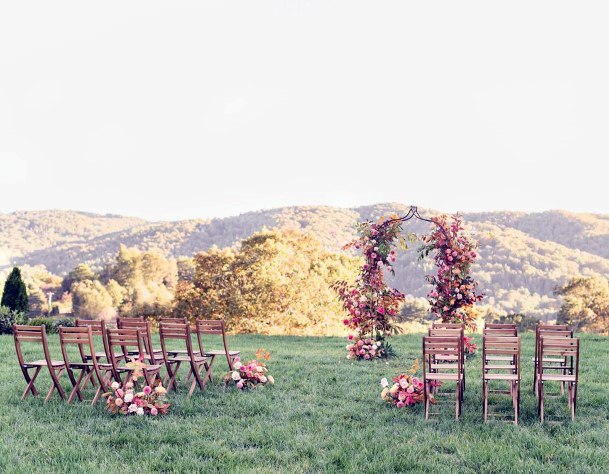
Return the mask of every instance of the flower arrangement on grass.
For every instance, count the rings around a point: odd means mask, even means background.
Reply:
[[[464,351],[467,357],[468,356],[472,356],[476,354],[477,350],[477,346],[474,342],[472,337],[464,336]]]
[[[404,373],[392,378],[392,384],[385,378],[381,379],[381,385],[383,389],[381,393],[381,398],[389,404],[401,408],[407,406],[413,406],[424,401],[424,382],[415,376],[419,366],[418,359],[416,359],[408,373]],[[432,393],[428,394],[431,403],[435,403]]]
[[[347,347],[348,352],[347,359],[366,360],[370,360],[376,358],[384,358],[386,350],[384,341],[380,340],[376,340],[369,338],[362,339],[351,334],[349,337],[350,343]]]
[[[268,370],[264,361],[270,360],[270,353],[263,349],[259,349],[256,354],[257,359],[251,360],[246,364],[242,363],[239,357],[235,358],[233,366],[233,370],[229,371],[225,378],[225,386],[233,385],[241,390],[254,389],[269,383],[274,384],[274,377],[268,374]]]
[[[138,380],[143,377],[143,369],[147,365],[141,360],[131,359],[133,360],[126,366],[134,370],[128,381],[122,386],[116,381],[112,383],[111,387],[112,391],[104,394],[107,399],[107,410],[114,414],[131,415],[143,415],[156,416],[160,414],[167,414],[170,404],[166,402],[165,396],[167,391],[160,382],[156,386],[144,385],[140,387],[140,391],[137,390]]]

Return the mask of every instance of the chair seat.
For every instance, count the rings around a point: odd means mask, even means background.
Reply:
[[[541,379],[541,380],[545,381],[549,381],[574,382],[576,381],[575,375],[565,374],[566,375],[560,374],[542,374]]]
[[[24,365],[30,367],[37,367],[48,366],[47,361],[45,360],[37,360],[37,361],[25,363]],[[63,361],[58,361],[52,360],[50,364],[54,367],[61,367],[66,365]]]
[[[510,362],[514,360],[514,357],[512,356],[491,355],[490,355],[486,355],[486,360],[491,361],[510,361]]]
[[[450,369],[454,370],[458,369],[458,364],[456,363],[432,363],[430,366],[431,369]]]
[[[458,381],[461,377],[461,375],[457,373],[426,373],[425,376],[426,380],[453,380]]]
[[[484,374],[484,379],[487,380],[500,380],[513,381],[517,381],[518,379],[518,375],[516,374]]]
[[[227,353],[223,350],[211,350],[209,351],[205,351],[205,354],[208,355],[224,355]],[[233,356],[234,355],[239,355],[240,353],[240,351],[229,351],[229,355]]]
[[[160,365],[145,365],[147,366],[143,369],[148,372],[160,371],[160,370],[162,366]],[[122,372],[134,370],[124,366],[120,366],[119,368],[118,366],[118,370]]]
[[[547,357],[542,359],[542,362],[555,363],[563,363],[565,362],[564,358],[557,358]],[[533,358],[532,361],[534,362],[538,362],[536,358]]]
[[[190,362],[191,360],[190,356],[176,355],[178,356],[174,356],[168,357],[168,362],[177,361],[183,362],[182,361]],[[195,354],[195,362],[199,362],[203,363],[209,359],[207,357],[203,357]]]
[[[486,364],[488,365],[484,365],[484,369],[489,370],[514,370],[515,366],[514,365],[510,365],[504,364],[505,365],[497,364]]]
[[[457,360],[457,356],[456,355],[446,354],[442,354],[438,355],[435,355],[434,358],[435,360],[448,361],[453,361]]]

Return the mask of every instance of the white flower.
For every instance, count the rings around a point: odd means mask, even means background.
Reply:
[[[124,401],[127,403],[129,403],[133,400],[134,396],[132,392],[131,393],[130,391],[126,393],[124,397]]]
[[[376,350],[378,347],[375,343],[372,347],[373,350]]]
[[[387,378],[382,378],[381,380],[381,384],[384,388],[388,386],[389,384]]]
[[[231,375],[231,378],[236,381],[240,380],[241,378],[239,372],[235,371],[233,371]]]
[[[267,377],[265,376],[261,376],[260,378],[260,382],[262,383],[266,383],[267,381]]]
[[[144,414],[144,410],[143,407],[138,407],[136,411],[136,414],[140,416]]]
[[[128,409],[129,412],[136,412],[138,408],[137,405],[133,404],[131,404]]]
[[[233,364],[234,369],[235,369],[239,370],[242,366],[242,363],[238,361]]]
[[[257,372],[263,372],[264,370],[265,369],[261,366],[258,366],[257,368]]]
[[[111,388],[115,390],[119,388],[120,386],[120,384],[116,381],[111,384]]]

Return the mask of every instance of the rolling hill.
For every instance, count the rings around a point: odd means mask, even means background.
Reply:
[[[408,211],[407,205],[389,203],[348,209],[319,206],[290,207],[247,213],[229,218],[154,223],[135,218],[92,214],[70,211],[32,211],[0,215],[0,265],[5,268],[11,264],[45,265],[52,273],[64,274],[82,261],[96,267],[114,257],[120,243],[145,250],[158,249],[169,257],[188,256],[216,245],[220,247],[235,245],[242,239],[263,228],[282,227],[294,228],[314,234],[329,248],[338,250],[354,236],[354,223],[358,220]],[[487,296],[486,303],[506,312],[522,312],[539,317],[549,317],[557,310],[559,303],[552,293],[554,288],[576,275],[596,275],[609,276],[609,216],[558,211],[548,211],[541,213],[504,212],[464,213],[468,229],[480,242],[480,258],[474,272]],[[400,253],[396,268],[395,286],[414,296],[424,296],[427,290],[424,275],[432,270],[430,262],[418,262],[414,248]],[[404,230],[420,233],[428,229],[425,222],[408,222]],[[423,215],[434,215],[437,211],[420,209]]]

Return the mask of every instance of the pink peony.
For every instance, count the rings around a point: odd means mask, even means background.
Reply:
[[[241,381],[240,381],[236,384],[237,388],[242,389],[244,386],[243,382]]]
[[[123,404],[123,400],[120,398],[116,398],[115,403],[116,406],[121,406]]]
[[[348,337],[348,340],[353,340],[354,336],[350,334]]]
[[[401,408],[405,406],[405,405],[402,401],[398,401],[396,405],[399,408]]]
[[[152,407],[150,410],[150,414],[153,416],[156,416],[158,413],[158,411],[156,407]]]
[[[150,395],[151,391],[152,393],[152,388],[149,386],[145,386],[143,389],[144,394],[146,395]]]

